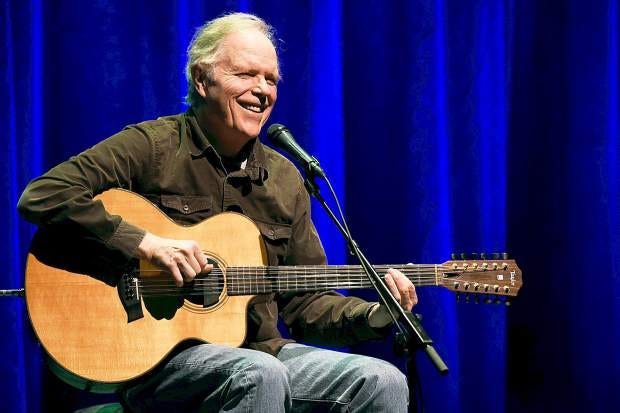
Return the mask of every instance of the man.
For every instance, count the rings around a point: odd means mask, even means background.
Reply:
[[[189,110],[184,114],[133,125],[31,182],[19,201],[19,211],[28,219],[40,225],[77,225],[99,241],[128,258],[141,257],[167,270],[178,286],[192,281],[197,274],[213,269],[195,241],[167,239],[145,231],[105,211],[102,205],[92,201],[93,195],[116,186],[142,194],[179,223],[193,224],[219,212],[233,210],[254,219],[265,237],[270,265],[324,264],[325,255],[310,216],[310,203],[300,175],[290,162],[256,140],[277,99],[279,66],[271,27],[255,16],[238,13],[215,19],[198,30],[189,47],[187,69]],[[406,379],[394,366],[377,359],[313,348],[282,338],[277,328],[278,313],[295,338],[311,343],[346,345],[360,340],[384,337],[391,323],[383,306],[330,292],[317,293],[265,295],[252,304],[248,312],[248,336],[242,349],[209,344],[197,345],[178,352],[159,369],[123,391],[124,403],[133,411],[242,411],[271,412],[298,411],[366,411],[405,412],[408,398]],[[384,277],[394,296],[407,311],[418,301],[412,283],[398,271],[390,270]]]

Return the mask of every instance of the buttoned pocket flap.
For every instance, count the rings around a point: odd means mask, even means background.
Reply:
[[[285,224],[258,222],[255,221],[262,235],[266,238],[273,241],[278,240],[289,239],[292,234],[292,230],[291,225]]]
[[[212,210],[212,198],[208,196],[189,196],[167,195],[162,195],[161,200],[162,206],[173,209],[183,214],[190,214],[201,211]]]

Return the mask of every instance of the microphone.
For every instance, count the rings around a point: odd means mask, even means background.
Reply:
[[[289,130],[283,125],[275,123],[268,128],[267,135],[273,144],[287,153],[293,156],[303,166],[306,173],[308,174],[315,175],[325,178],[325,174],[316,159],[308,154],[295,140]]]

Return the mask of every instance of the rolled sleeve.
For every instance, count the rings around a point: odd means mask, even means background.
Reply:
[[[153,147],[151,138],[137,128],[130,127],[60,164],[30,183],[20,197],[17,208],[24,218],[38,225],[77,225],[108,247],[116,249],[128,258],[135,257],[136,249],[144,235],[144,231],[122,220],[120,216],[108,214],[102,203],[94,200],[94,196],[110,188],[124,188],[132,190],[136,177],[148,179],[149,168]]]
[[[120,251],[125,257],[137,257],[137,248],[144,237],[146,233],[146,231],[131,224],[126,221],[121,220],[116,230],[106,244],[109,248]]]

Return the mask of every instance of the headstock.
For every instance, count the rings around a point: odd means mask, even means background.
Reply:
[[[515,261],[511,259],[505,254],[492,254],[488,257],[483,253],[470,259],[462,255],[457,261],[455,254],[451,255],[453,259],[442,264],[440,268],[440,275],[438,283],[448,289],[457,293],[457,298],[460,293],[466,294],[466,302],[472,295],[477,300],[480,295],[486,295],[486,302],[492,302],[491,297],[513,297],[517,295],[522,285],[522,273]]]

